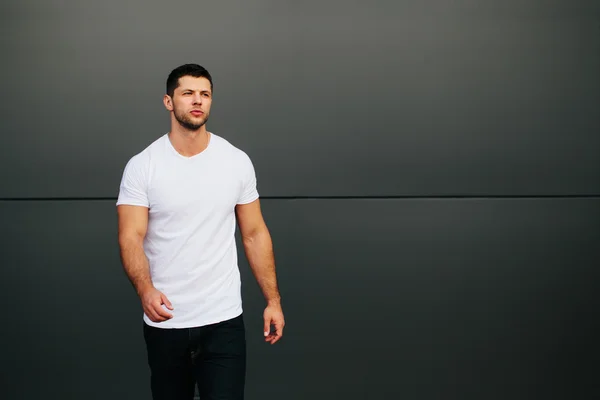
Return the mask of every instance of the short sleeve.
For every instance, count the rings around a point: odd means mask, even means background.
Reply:
[[[257,189],[257,182],[255,170],[251,160],[246,153],[242,153],[241,162],[241,171],[243,179],[241,192],[237,202],[237,204],[247,204],[252,202],[259,198],[259,195]]]
[[[146,173],[147,169],[143,163],[143,159],[141,155],[136,155],[130,159],[124,169],[120,185],[117,205],[132,205],[149,207],[149,204],[147,192],[147,178]]]

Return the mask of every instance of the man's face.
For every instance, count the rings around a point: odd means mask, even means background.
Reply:
[[[170,105],[166,102],[167,108],[173,112],[176,119],[182,126],[190,130],[197,130],[207,122],[210,112],[212,97],[211,85],[208,79],[201,77],[184,76],[179,79],[179,85],[175,90]]]

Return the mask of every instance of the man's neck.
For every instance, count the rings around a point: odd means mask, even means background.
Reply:
[[[210,138],[205,126],[203,125],[202,127],[194,131],[186,129],[180,126],[173,126],[168,135],[172,145],[180,154],[186,157],[190,157],[200,153],[207,148]]]

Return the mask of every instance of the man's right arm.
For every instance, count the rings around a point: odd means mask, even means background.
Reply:
[[[150,274],[148,260],[144,252],[143,243],[147,231],[148,221],[148,207],[128,205],[117,205],[118,221],[118,239],[120,250],[121,262],[128,277],[140,298],[145,314],[154,322],[160,322],[172,318],[172,315],[162,308],[162,304],[166,305],[168,309],[172,309],[171,304],[164,294],[159,291],[153,286]]]

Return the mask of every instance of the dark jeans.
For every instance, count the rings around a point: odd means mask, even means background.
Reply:
[[[246,351],[245,328],[242,314],[230,320],[201,327],[180,329],[168,329],[152,327],[144,323],[144,333],[151,376],[151,388],[153,400],[192,400],[194,396],[194,388],[197,384],[201,400],[243,400],[244,394],[246,363]]]

